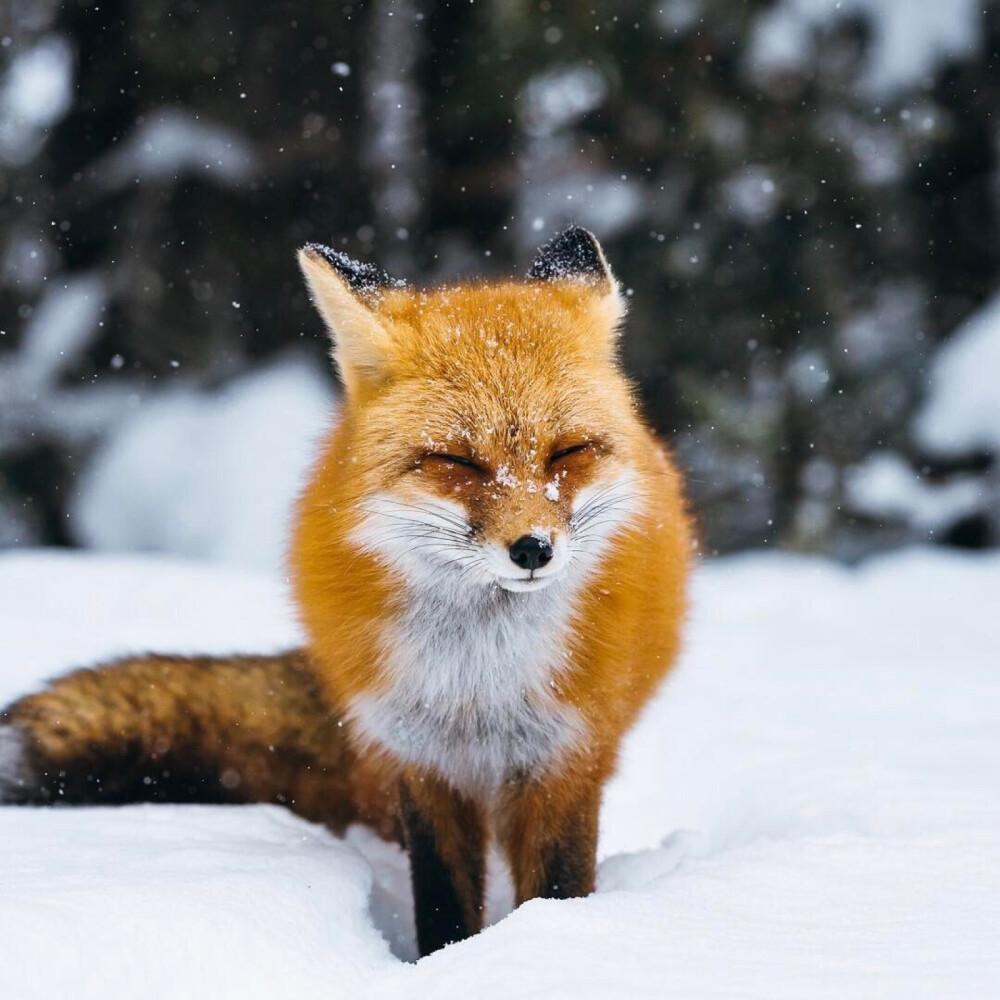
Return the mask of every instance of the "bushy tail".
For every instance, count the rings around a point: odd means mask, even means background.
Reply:
[[[303,650],[272,656],[239,656],[228,658],[150,656],[129,658],[68,674],[41,691],[18,700],[0,713],[0,801],[24,804],[117,804],[148,801],[197,803],[280,802],[304,816],[339,829],[355,818],[351,784],[352,754],[334,712],[324,702]]]

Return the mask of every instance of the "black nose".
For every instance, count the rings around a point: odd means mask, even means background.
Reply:
[[[550,542],[534,535],[525,535],[520,538],[509,547],[510,558],[522,569],[535,570],[548,564],[553,556],[553,549]]]

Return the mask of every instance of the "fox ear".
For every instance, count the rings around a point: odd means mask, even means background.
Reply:
[[[572,225],[539,248],[528,272],[529,280],[547,281],[568,279],[587,282],[599,287],[605,285],[610,289],[615,283],[603,251],[594,234],[580,226]]]
[[[384,375],[390,353],[390,335],[374,311],[384,290],[405,286],[405,282],[394,279],[373,264],[359,262],[340,252],[319,244],[307,244],[298,252],[298,260],[313,301],[325,322],[333,345],[332,353],[348,393],[353,395],[363,381],[379,381]]]
[[[612,331],[616,332],[625,312],[625,303],[599,242],[594,234],[580,226],[572,225],[539,248],[527,275],[529,281],[576,281],[592,286],[599,296],[599,310]]]

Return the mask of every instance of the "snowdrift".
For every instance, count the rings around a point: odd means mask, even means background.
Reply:
[[[508,916],[508,892],[500,871],[489,900],[493,925],[480,935],[416,964],[404,856],[358,829],[342,841],[274,807],[140,807],[82,810],[0,808],[0,996],[13,1000],[173,998],[591,997],[967,999],[1000,995],[1000,622],[996,614],[1000,558],[912,550],[851,570],[791,556],[747,556],[706,565],[699,573],[685,659],[632,735],[603,810],[599,892],[588,900],[531,902]],[[68,667],[131,651],[268,651],[296,642],[297,634],[281,580],[170,560],[37,552],[0,557],[0,698],[9,699]]]

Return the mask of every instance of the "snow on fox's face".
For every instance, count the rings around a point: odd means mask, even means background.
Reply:
[[[445,572],[476,586],[534,592],[591,565],[615,533],[628,525],[639,505],[640,488],[632,459],[644,432],[635,415],[631,393],[615,362],[615,340],[623,306],[594,237],[571,229],[541,251],[527,282],[461,286],[420,293],[397,285],[380,272],[318,247],[300,257],[315,299],[331,330],[347,396],[342,429],[348,450],[342,474],[351,477],[357,521],[351,537],[355,545],[412,581],[436,580]]]

